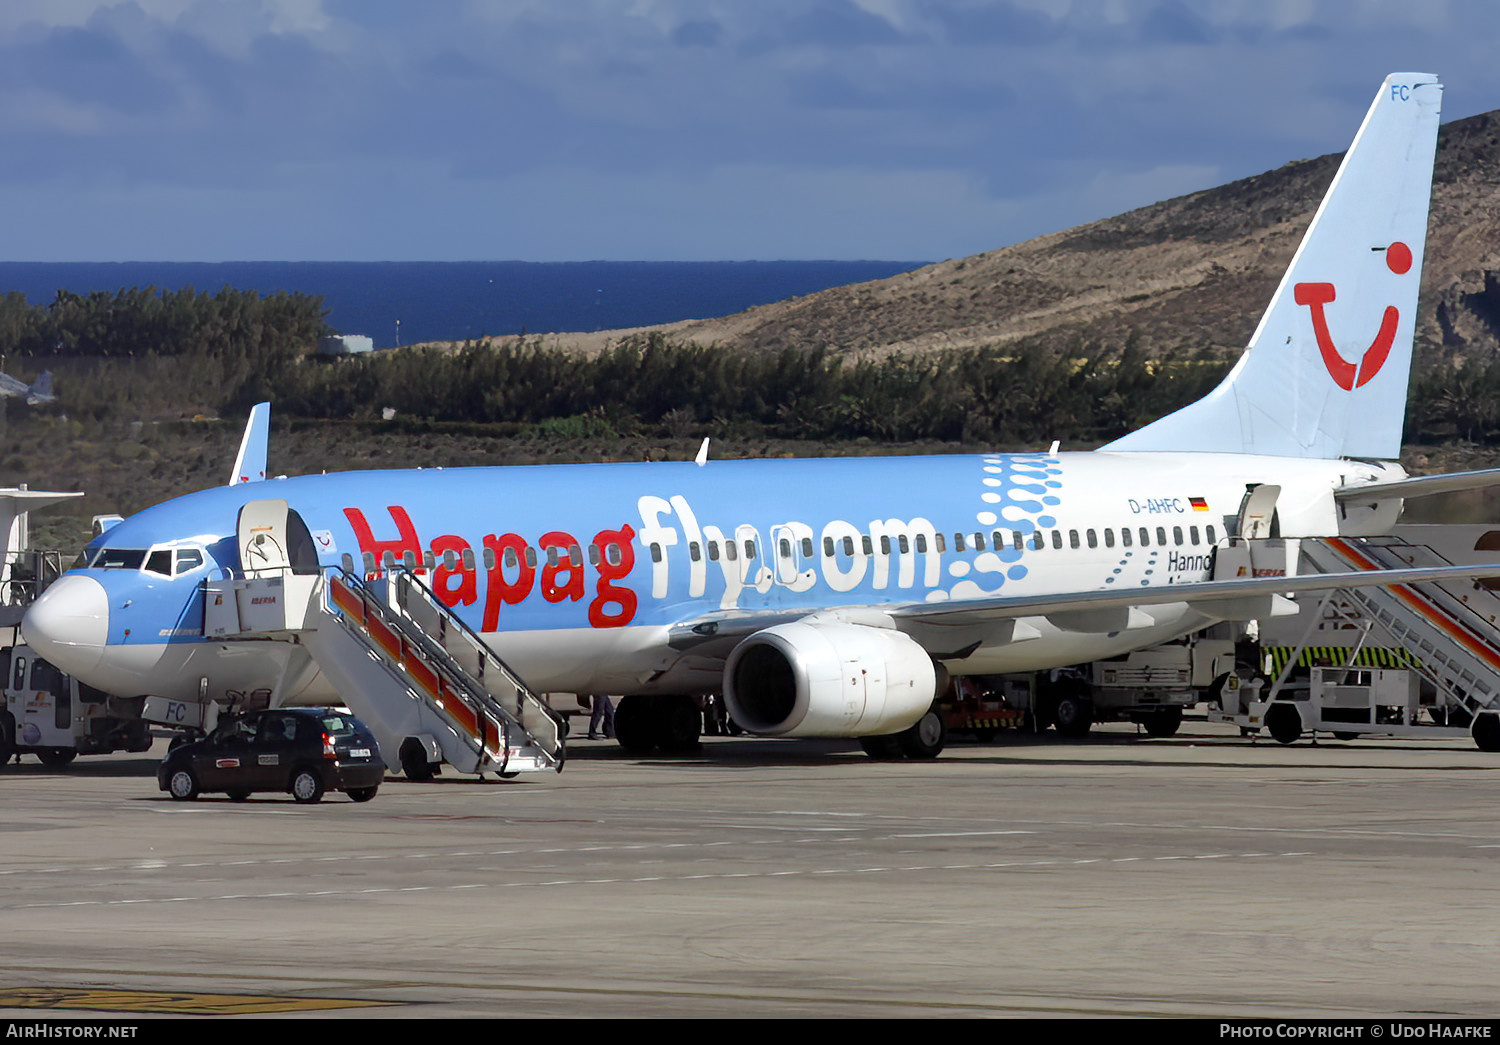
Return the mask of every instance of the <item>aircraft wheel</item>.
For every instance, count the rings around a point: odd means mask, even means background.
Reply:
[[[183,801],[189,801],[195,799],[199,793],[199,786],[195,774],[188,768],[176,770],[169,779],[168,784],[169,793],[174,800]]]
[[[1288,746],[1298,740],[1302,732],[1302,722],[1300,714],[1296,708],[1289,704],[1274,704],[1267,713],[1265,721],[1266,729],[1277,742]]]
[[[945,725],[940,711],[935,707],[928,710],[914,725],[896,735],[897,744],[902,754],[909,759],[922,760],[936,758],[943,750],[945,739]]]
[[[903,756],[897,735],[880,735],[859,737],[859,743],[863,751],[870,757],[877,760],[898,760]]]
[[[238,789],[231,789],[226,792],[227,796],[231,801],[238,802],[243,802],[249,799],[252,792],[248,790],[236,788]]]
[[[324,792],[324,782],[321,774],[316,769],[301,769],[294,774],[289,789],[295,802],[308,804],[320,802]]]
[[[361,788],[351,788],[346,793],[351,800],[357,803],[362,803],[367,802],[374,798],[378,790],[378,785],[374,786]]]
[[[655,710],[652,698],[640,695],[628,695],[621,698],[616,708],[614,723],[615,738],[622,749],[631,754],[649,754],[656,746]]]
[[[0,715],[0,767],[7,765],[12,761],[16,754],[15,735],[15,724],[12,716],[7,712]]]
[[[1173,736],[1177,733],[1181,725],[1183,714],[1182,707],[1169,707],[1154,711],[1142,717],[1141,724],[1148,734],[1153,737],[1164,738]]]
[[[687,696],[670,696],[657,699],[656,722],[658,729],[658,743],[665,753],[690,753],[699,750],[702,721],[702,713],[694,699]]]

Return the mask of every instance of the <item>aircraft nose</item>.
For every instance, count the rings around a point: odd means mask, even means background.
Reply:
[[[70,675],[86,676],[97,667],[102,657],[108,634],[108,597],[102,585],[94,578],[78,575],[64,575],[51,585],[25,612],[21,626],[23,640],[40,655]]]

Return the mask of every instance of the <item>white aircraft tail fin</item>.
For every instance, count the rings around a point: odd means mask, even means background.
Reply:
[[[270,402],[261,402],[251,408],[237,456],[228,485],[264,480],[266,476],[268,453]]]
[[[1103,448],[1124,451],[1201,450],[1310,458],[1397,458],[1400,451],[1442,89],[1434,74],[1395,73],[1385,80],[1240,361],[1211,394]]]
[[[27,405],[38,405],[52,402],[56,400],[56,396],[53,391],[53,379],[50,371],[45,371],[27,388],[26,397]]]

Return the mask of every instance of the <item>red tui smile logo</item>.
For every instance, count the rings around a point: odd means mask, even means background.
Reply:
[[[1399,317],[1398,308],[1386,306],[1377,335],[1357,364],[1345,360],[1333,342],[1324,310],[1325,305],[1335,300],[1335,289],[1332,283],[1299,283],[1294,286],[1294,299],[1297,304],[1309,306],[1316,340],[1324,363],[1336,384],[1345,391],[1361,387],[1373,378],[1386,361],[1393,344]],[[1410,248],[1404,242],[1392,242],[1385,252],[1386,265],[1394,274],[1403,275],[1412,268],[1413,258]]]

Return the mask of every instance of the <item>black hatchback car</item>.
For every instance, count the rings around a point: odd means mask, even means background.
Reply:
[[[158,786],[177,800],[192,800],[201,792],[222,792],[239,802],[254,792],[289,792],[298,803],[318,803],[327,789],[342,791],[357,803],[373,799],[386,771],[375,738],[366,726],[346,710],[331,708],[285,708],[248,713],[221,723],[206,738],[171,749],[158,768]]]

